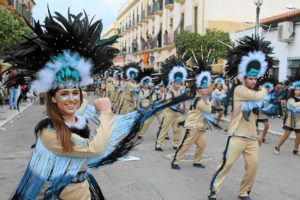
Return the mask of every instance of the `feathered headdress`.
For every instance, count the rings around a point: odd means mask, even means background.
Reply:
[[[62,88],[71,88],[84,86],[90,84],[93,80],[91,76],[99,73],[107,69],[112,64],[112,60],[119,51],[111,46],[119,36],[113,36],[107,39],[100,40],[100,36],[102,31],[102,22],[99,20],[95,22],[90,21],[86,13],[80,13],[75,15],[68,12],[67,18],[56,11],[53,17],[49,10],[49,16],[46,17],[44,25],[40,25],[39,21],[34,23],[34,27],[30,26],[31,30],[37,35],[19,44],[7,51],[7,57],[6,62],[9,62],[13,65],[8,70],[16,69],[22,71],[24,76],[33,75],[35,80],[32,82],[31,87],[36,93],[41,93]]]
[[[273,60],[270,54],[272,54],[273,49],[270,45],[272,44],[268,41],[265,41],[264,38],[256,37],[252,36],[252,37],[246,36],[237,41],[237,45],[229,51],[227,58],[227,64],[225,69],[226,73],[226,76],[232,79],[238,77],[242,81],[244,77],[248,77],[259,78],[263,77],[267,71],[267,69],[273,66]]]
[[[155,70],[153,68],[149,67],[147,68],[145,68],[141,70],[136,79],[139,84],[140,82],[140,85],[147,85],[152,84],[153,76],[155,72]]]
[[[225,85],[225,82],[223,78],[221,77],[217,77],[214,82],[215,85],[220,84]]]
[[[274,90],[274,85],[270,82],[266,82],[262,85],[270,92]]]
[[[291,85],[290,89],[299,90],[300,90],[300,80],[293,82],[292,87]]]
[[[166,59],[164,63],[162,63],[162,71],[161,71],[163,82],[167,82],[171,83],[178,82],[184,82],[186,79],[188,75],[186,67],[183,60],[181,58],[174,56],[169,57],[171,58]]]
[[[140,69],[140,67],[138,63],[137,63],[131,62],[133,63],[130,63],[124,66],[123,68],[123,72],[126,80],[132,80],[137,79],[135,78],[139,75]]]
[[[114,67],[110,68],[111,72],[113,78],[118,78],[116,77],[120,76],[120,74],[122,71],[122,69],[118,66],[112,66]]]
[[[193,61],[195,65],[189,71],[190,76],[192,81],[191,84],[191,89],[193,93],[195,93],[197,88],[208,88],[211,82],[211,72],[210,74],[211,67],[207,60],[209,59],[206,59],[206,60],[201,56],[196,56],[192,51],[194,58],[193,56]]]

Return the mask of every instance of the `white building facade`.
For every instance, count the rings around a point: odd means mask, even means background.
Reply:
[[[267,40],[271,42],[274,49],[274,54],[273,56],[275,61],[273,69],[270,69],[270,73],[281,82],[288,80],[290,76],[295,75],[300,76],[300,10],[296,10],[294,11],[271,17],[262,20],[262,25],[260,29],[260,34]],[[239,32],[231,33],[230,36],[233,41],[237,39],[246,35],[250,35],[254,34],[254,29],[250,29],[248,30]]]
[[[208,28],[215,28],[226,32],[230,32],[240,30],[244,30],[253,26],[252,22],[255,21],[255,6],[253,0],[128,0],[127,4],[120,10],[116,19],[109,29],[104,33],[104,38],[117,34],[121,36],[118,40],[116,47],[120,49],[121,54],[113,61],[117,65],[121,65],[133,61],[142,61],[145,66],[152,66],[157,67],[167,58],[172,55],[176,54],[175,42],[174,42],[176,35],[183,31],[187,31],[196,32],[203,35]],[[265,0],[262,9],[261,16],[264,17],[281,12],[286,9],[286,5],[289,4],[300,7],[300,0]]]

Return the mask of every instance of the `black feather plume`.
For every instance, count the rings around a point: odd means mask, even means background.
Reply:
[[[14,69],[20,69],[24,72],[29,72],[34,75],[43,68],[45,64],[49,61],[51,57],[61,54],[65,50],[69,50],[80,55],[80,56],[91,60],[93,64],[92,70],[92,74],[97,74],[109,68],[112,64],[112,59],[117,55],[118,50],[111,45],[115,43],[118,36],[113,36],[107,39],[100,39],[103,26],[101,20],[93,22],[90,20],[85,12],[81,12],[77,14],[71,14],[69,10],[67,17],[55,11],[53,17],[48,9],[49,14],[45,19],[43,26],[38,21],[33,23],[35,24],[30,27],[35,34],[35,36],[31,38],[25,38],[25,41],[11,48],[6,51],[6,61],[13,65],[7,70]]]
[[[246,56],[249,52],[258,51],[262,51],[266,56],[266,61],[268,64],[268,68],[271,68],[273,65],[273,58],[269,56],[272,54],[273,50],[269,41],[264,40],[264,38],[246,36],[237,41],[237,43],[233,49],[228,52],[227,59],[226,57],[227,63],[225,69],[227,79],[228,78],[233,79],[238,76],[238,67],[241,62],[243,56]],[[267,72],[265,76],[268,76]]]

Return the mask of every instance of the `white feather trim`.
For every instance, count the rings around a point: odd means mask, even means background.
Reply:
[[[69,128],[74,127],[78,129],[83,129],[86,125],[87,124],[86,117],[83,115],[76,115],[77,121],[74,123],[69,122],[65,122],[65,123]]]
[[[274,89],[274,85],[270,82],[266,82],[262,85],[265,87],[269,87],[270,88],[269,91],[273,91]]]
[[[259,62],[261,67],[260,70],[260,71],[257,77],[258,78],[262,77],[265,73],[267,69],[268,63],[266,62],[266,58],[265,54],[261,51],[252,51],[254,52],[250,52],[245,56],[243,56],[240,63],[238,67],[238,77],[242,82],[245,75],[246,76],[247,67],[250,62],[255,60]]]
[[[197,88],[200,88],[201,87],[201,83],[203,79],[204,78],[206,77],[208,81],[208,87],[211,81],[211,76],[210,72],[206,71],[204,71],[202,72],[196,76],[196,84]]]
[[[147,77],[143,77],[140,82],[140,85],[143,85],[143,83],[145,80],[149,80],[149,86],[152,82],[152,78],[149,76],[145,76]]]
[[[80,86],[85,86],[90,84],[93,83],[93,80],[90,73],[91,73],[91,69],[93,65],[91,61],[82,57],[80,57],[77,53],[71,54],[69,50],[65,50],[61,55],[57,56],[57,57],[53,62],[52,60],[46,63],[44,68],[39,71],[38,75],[36,80],[32,82],[31,87],[32,90],[38,94],[41,93],[51,90],[54,84],[55,79],[56,75],[63,67],[68,66],[73,69],[78,71],[81,80],[80,82]]]
[[[130,72],[135,72],[138,76],[138,70],[135,68],[131,67],[127,69],[126,74],[127,80],[131,79],[130,74]]]
[[[176,73],[181,73],[183,77],[182,82],[183,82],[186,80],[187,76],[187,72],[186,68],[185,68],[181,66],[174,66],[171,71],[170,71],[168,75],[169,81],[169,82],[173,83],[174,81],[174,77]]]
[[[119,73],[119,71],[115,70],[113,73],[113,77],[116,78]]]
[[[220,78],[216,78],[214,83],[215,85],[219,83],[217,82],[221,82],[222,85],[225,85],[225,83],[224,79],[219,77]]]

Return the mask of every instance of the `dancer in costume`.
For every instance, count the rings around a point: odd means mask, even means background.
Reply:
[[[108,98],[101,98],[96,100],[93,107],[83,100],[81,88],[93,82],[92,75],[99,74],[111,65],[113,58],[119,51],[111,46],[116,41],[117,35],[102,41],[99,37],[102,29],[101,21],[91,22],[86,14],[80,13],[76,15],[69,13],[67,18],[56,12],[54,17],[50,13],[47,17],[43,26],[36,21],[32,31],[37,35],[14,47],[8,54],[6,62],[10,62],[12,66],[9,70],[15,69],[21,71],[15,78],[34,76],[34,80],[31,84],[31,89],[38,94],[46,93],[46,100],[47,118],[40,121],[35,129],[37,140],[29,163],[22,179],[12,197],[13,200],[25,199],[32,200],[39,198],[48,199],[82,200],[97,199],[104,199],[99,186],[93,176],[88,172],[88,168],[97,168],[106,164],[112,163],[129,152],[137,143],[137,133],[144,121],[163,108],[168,107],[181,101],[181,97],[172,102],[162,102],[151,106],[143,112],[136,111],[124,116],[116,116],[111,111],[111,104]],[[98,127],[93,132],[88,128],[87,117]]]
[[[266,88],[267,92],[267,94],[264,98],[263,101],[262,110],[260,110],[259,113],[257,120],[257,126],[258,128],[258,123],[263,123],[264,128],[263,129],[262,135],[260,137],[262,141],[262,143],[266,143],[266,137],[269,127],[269,119],[268,115],[267,115],[262,111],[268,107],[270,103],[272,95],[272,91],[274,90],[274,85],[270,82],[266,82],[262,85]]]
[[[113,71],[112,84],[113,84],[111,92],[111,99],[110,99],[112,103],[116,103],[118,95],[118,94],[120,87],[120,77],[119,75],[121,71],[119,68],[120,67],[113,67]]]
[[[162,146],[165,139],[168,134],[168,129],[172,128],[174,135],[173,141],[172,143],[173,149],[177,149],[180,141],[182,128],[177,124],[181,121],[181,117],[184,113],[185,107],[183,103],[181,104],[175,105],[164,110],[163,118],[158,131],[157,136],[157,140],[155,146],[155,151],[163,151]],[[166,100],[172,99],[179,96],[184,93],[181,88],[187,77],[187,70],[184,66],[183,61],[179,58],[173,57],[168,59],[163,63],[162,68],[164,71],[162,72],[163,76],[167,76],[169,81],[170,87],[166,95]]]
[[[125,81],[123,79],[123,73],[121,68],[117,75],[117,81],[115,86],[116,98],[114,105],[113,103],[113,109],[115,113],[118,106],[120,103],[121,95],[124,90],[125,85]]]
[[[115,112],[119,114],[125,114],[134,110],[137,108],[137,102],[139,89],[139,85],[137,84],[135,80],[139,73],[140,69],[139,65],[136,63],[130,63],[123,67],[124,74],[124,78],[126,79],[124,90],[121,94],[120,99],[118,106],[116,106],[116,108]]]
[[[226,97],[226,88],[225,83],[223,78],[219,77],[217,78],[216,78],[214,83],[215,87],[212,93],[212,105],[213,113],[217,112],[217,124],[219,124],[220,120],[221,120],[224,113],[224,100]]]
[[[153,84],[152,79],[152,77],[154,73],[155,72],[153,68],[143,68],[145,69],[141,70],[137,78],[137,82],[141,85],[142,88],[140,89],[139,94],[138,105],[139,109],[143,109],[148,106],[152,103],[152,99],[153,91],[151,88],[152,84]],[[153,116],[147,120],[143,125],[139,135],[139,139],[143,139],[142,138],[147,130],[152,121],[154,120],[155,116]]]
[[[209,200],[216,200],[216,195],[235,161],[242,155],[243,155],[245,162],[245,173],[240,186],[239,198],[245,200],[251,200],[250,193],[252,187],[254,183],[258,165],[259,149],[261,142],[256,129],[256,122],[258,111],[262,103],[261,102],[267,93],[266,89],[262,87],[257,90],[254,90],[257,79],[263,76],[272,63],[272,58],[268,56],[272,51],[270,43],[258,37],[253,38],[253,37],[246,36],[237,41],[237,46],[231,49],[227,58],[226,75],[232,79],[237,76],[244,83],[235,88],[233,96],[233,110],[229,124],[228,132],[229,136],[227,140],[226,147],[223,156],[223,160],[217,171],[212,178],[210,186],[210,192],[208,196]]]
[[[210,124],[214,124],[215,122],[214,116],[211,113],[211,104],[209,100],[208,93],[208,87],[211,81],[210,71],[203,71],[208,69],[208,64],[205,62],[200,60],[200,63],[198,63],[198,67],[194,67],[191,71],[194,72],[194,78],[196,75],[196,79],[193,84],[192,89],[196,90],[196,96],[192,102],[186,119],[184,123],[184,127],[186,131],[184,138],[176,151],[174,158],[171,164],[171,169],[180,169],[179,163],[185,154],[190,148],[192,144],[196,144],[196,148],[194,156],[193,165],[194,167],[205,168],[205,166],[201,163],[201,159],[206,145],[206,131]]]
[[[300,135],[300,80],[296,80],[292,85],[287,103],[286,113],[285,115],[284,122],[283,126],[284,132],[277,144],[273,150],[273,154],[278,155],[280,154],[280,148],[289,137],[293,130],[296,134],[296,138],[295,140],[293,154],[296,155],[300,155],[299,153]]]
[[[106,88],[106,98],[107,96],[110,100],[112,96],[112,91],[114,90],[113,79],[113,69],[109,69],[107,75],[109,76],[106,79],[106,84],[105,82]]]
[[[151,102],[159,102],[164,100],[165,98],[165,90],[164,86],[162,82],[161,82],[153,87],[153,91],[151,95]],[[158,112],[148,120],[145,123],[142,128],[139,135],[139,139],[142,139],[144,136],[148,128],[155,118],[156,118],[159,123],[160,124],[161,124],[163,116],[163,111],[159,112]],[[154,78],[156,78],[155,76]]]
[[[105,97],[106,95],[106,83],[107,75],[108,77],[107,71],[103,73],[103,76],[101,76],[101,82],[100,95],[101,97]]]

